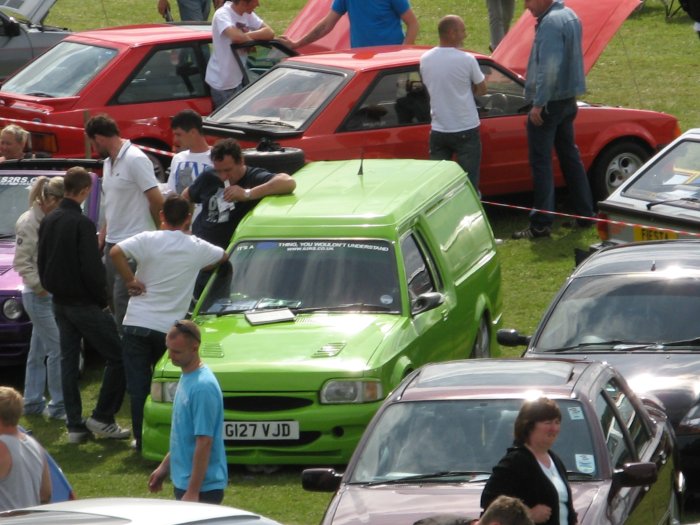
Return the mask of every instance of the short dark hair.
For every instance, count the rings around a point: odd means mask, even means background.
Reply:
[[[556,420],[561,421],[561,412],[556,402],[546,397],[541,397],[534,400],[528,400],[524,402],[516,418],[514,425],[514,439],[517,444],[524,445],[527,441],[536,423],[543,421]]]
[[[100,114],[91,117],[85,125],[85,133],[89,138],[94,139],[96,135],[99,135],[107,137],[114,137],[120,134],[119,129],[115,121],[108,114]]]
[[[241,162],[243,157],[242,150],[239,143],[235,139],[229,138],[223,139],[216,142],[212,149],[210,154],[212,161],[223,161],[225,156],[231,156],[237,164]]]
[[[64,179],[64,195],[76,195],[86,188],[92,187],[92,178],[89,173],[84,167],[76,166],[67,170]]]
[[[180,195],[174,194],[168,196],[164,201],[162,210],[163,210],[164,217],[167,223],[173,226],[178,227],[184,223],[191,211],[190,203]]]
[[[171,120],[171,129],[179,128],[185,131],[190,131],[195,128],[199,133],[203,133],[203,121],[200,114],[190,109],[185,109],[173,116]]]
[[[521,500],[509,496],[501,495],[492,501],[481,517],[480,522],[485,525],[489,525],[494,522],[498,522],[502,525],[535,525],[529,515],[528,510]]]
[[[439,37],[445,37],[453,30],[457,28],[459,19],[461,18],[456,15],[446,15],[439,21],[438,26],[438,33]]]

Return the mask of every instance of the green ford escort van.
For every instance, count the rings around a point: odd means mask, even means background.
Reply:
[[[501,322],[502,304],[500,267],[493,234],[475,191],[458,165],[449,161],[395,160],[312,162],[295,174],[297,186],[293,195],[266,197],[239,225],[229,248],[233,272],[227,279],[212,279],[194,310],[193,319],[202,330],[201,357],[217,376],[223,392],[225,413],[224,439],[230,464],[346,464],[367,423],[391,390],[410,372],[428,362],[495,355],[497,347],[494,335]],[[142,451],[145,458],[161,459],[168,450],[172,402],[180,371],[165,355],[156,367],[145,411]]]

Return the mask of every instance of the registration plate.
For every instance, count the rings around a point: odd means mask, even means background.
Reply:
[[[678,234],[674,232],[658,230],[636,226],[633,233],[634,241],[666,240],[667,239],[678,239]]]
[[[298,440],[300,434],[298,421],[288,420],[290,421],[261,421],[251,422],[229,421],[224,422],[224,440]]]

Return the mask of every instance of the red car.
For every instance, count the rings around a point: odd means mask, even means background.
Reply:
[[[428,137],[430,124],[429,101],[419,75],[419,59],[428,47],[385,46],[300,56],[283,61],[205,120],[205,129],[210,135],[235,137],[252,147],[262,137],[268,137],[284,146],[302,148],[308,161],[359,158],[428,158]],[[481,193],[488,195],[530,190],[532,186],[528,163],[525,124],[528,109],[523,94],[525,68],[534,33],[534,19],[526,10],[521,18],[491,56],[476,55],[486,78],[488,94],[478,98],[483,148],[481,171]],[[576,123],[577,143],[597,197],[604,198],[658,149],[672,141],[681,132],[676,118],[663,113],[581,103]],[[638,4],[638,0],[567,0],[567,4],[577,11],[583,23],[585,64],[588,71],[622,22]],[[561,173],[556,171],[557,183],[563,185]]]

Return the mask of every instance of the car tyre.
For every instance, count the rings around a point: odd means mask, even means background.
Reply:
[[[490,358],[490,338],[489,325],[485,317],[482,317],[479,323],[471,355],[472,358]]]
[[[604,200],[646,162],[651,156],[648,150],[636,142],[625,140],[608,146],[599,154],[594,163],[591,172],[591,181],[593,196],[596,201]]]
[[[152,153],[144,151],[144,152],[149,159],[153,165],[154,172],[159,183],[167,182],[167,177],[165,168],[163,163],[159,157]]]
[[[257,148],[248,148],[243,150],[244,157],[246,165],[256,167],[262,168],[274,173],[278,173],[282,172],[291,175],[304,166],[305,162],[305,156],[303,150],[296,148],[285,147],[280,149],[270,148],[261,149]]]

